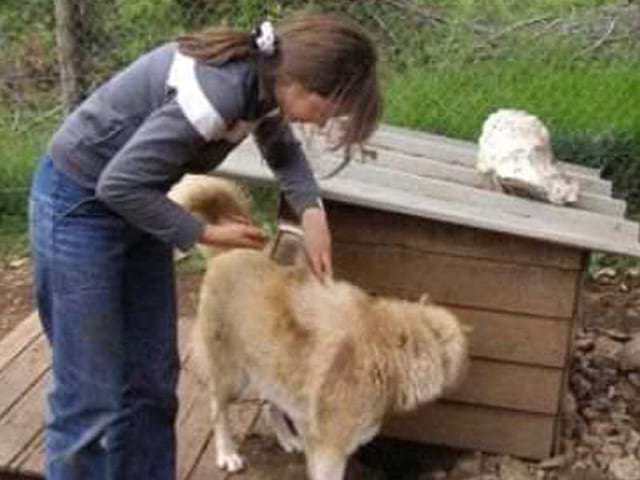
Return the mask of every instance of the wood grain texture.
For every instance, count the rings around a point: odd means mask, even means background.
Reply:
[[[559,368],[550,368],[493,361],[475,358],[471,361],[468,373],[460,386],[452,393],[448,394],[445,398],[467,404],[554,415],[558,413],[560,395],[562,390],[563,370]]]
[[[427,293],[437,302],[449,305],[470,308],[485,309],[508,313],[517,313],[564,319],[569,318],[573,315],[576,284],[576,271],[562,270],[497,262],[480,259],[416,252],[395,247],[373,245],[366,248],[356,245],[334,242],[334,263],[337,277],[346,279],[373,293],[397,296],[414,300]]]
[[[566,269],[577,270],[581,268],[581,252],[573,248],[502,233],[486,231],[448,223],[355,206],[329,200],[324,203],[332,229],[332,236],[339,242],[367,245],[385,245],[427,253],[438,253],[521,264],[545,266]]]
[[[541,366],[562,368],[567,364],[567,350],[573,323],[570,318],[564,319],[553,319],[522,314],[506,313],[457,307],[450,307],[458,317],[462,323],[471,327],[469,334],[470,348],[471,355],[487,359]]]
[[[43,335],[38,313],[35,311],[17,325],[3,338],[1,343],[3,347],[0,351],[0,372],[1,372],[38,338]]]
[[[542,459],[551,455],[553,431],[556,420],[554,416],[497,409],[443,402],[438,402],[405,417],[389,419],[382,434],[404,439],[450,446],[451,447],[513,455],[533,459]]]
[[[404,128],[387,125],[382,125],[374,134],[368,144],[389,150],[407,153],[416,156],[435,158],[442,161],[470,166],[475,165],[477,157],[478,145],[476,143]],[[610,184],[610,182],[600,179],[600,173],[598,169],[566,162],[558,162],[560,167],[573,176],[597,179],[603,184]]]

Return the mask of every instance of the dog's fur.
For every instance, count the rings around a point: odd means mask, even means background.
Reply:
[[[209,383],[218,466],[233,471],[243,466],[230,434],[227,415],[229,404],[249,385],[271,405],[268,413],[280,442],[287,451],[302,448],[306,455],[309,475],[312,480],[342,480],[349,454],[375,436],[387,415],[411,410],[436,398],[460,380],[467,360],[467,343],[462,327],[451,312],[424,299],[416,302],[370,296],[359,288],[344,281],[319,282],[305,265],[285,266],[277,264],[264,252],[237,249],[211,256],[202,285],[194,337],[196,357],[204,361]],[[218,218],[226,212],[215,211],[206,215],[207,205],[231,205],[234,213],[247,211],[246,195],[224,181],[207,177],[190,177],[177,200],[191,209],[196,205],[204,218]],[[284,414],[290,418],[295,428],[291,428]]]

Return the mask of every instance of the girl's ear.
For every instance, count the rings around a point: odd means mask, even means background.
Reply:
[[[428,293],[424,293],[420,296],[419,301],[419,303],[423,305],[427,305],[433,303],[431,298],[429,294]]]

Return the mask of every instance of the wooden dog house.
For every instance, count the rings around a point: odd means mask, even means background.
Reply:
[[[365,162],[354,162],[335,177],[320,182],[334,238],[334,261],[337,274],[374,293],[416,299],[424,292],[458,313],[462,321],[472,326],[471,341],[472,363],[465,383],[454,394],[410,416],[390,420],[385,432],[396,437],[451,446],[542,459],[555,451],[573,347],[573,334],[578,316],[578,300],[589,253],[596,250],[640,257],[639,225],[624,219],[625,202],[611,198],[611,183],[600,178],[596,170],[565,164],[565,169],[580,180],[581,192],[577,206],[563,207],[483,189],[484,181],[474,169],[476,150],[475,144],[387,126],[380,128],[368,146],[370,158]],[[273,183],[273,176],[261,160],[251,141],[240,147],[216,172],[240,180]],[[336,163],[336,158],[328,153],[312,157],[313,162]]]

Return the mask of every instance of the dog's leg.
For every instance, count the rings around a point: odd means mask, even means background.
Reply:
[[[310,480],[343,480],[346,468],[348,455],[333,448],[322,445],[315,445],[309,447],[307,451],[307,467]]]
[[[279,444],[287,453],[294,453],[303,451],[303,446],[302,439],[298,433],[293,430],[291,425],[287,421],[284,412],[274,405],[270,403],[267,403],[264,408],[267,420],[271,427],[274,431]]]
[[[218,399],[213,395],[210,405],[215,437],[216,461],[218,467],[231,472],[236,472],[240,470],[244,467],[244,462],[237,450],[237,446],[232,437],[229,421],[227,403]]]

